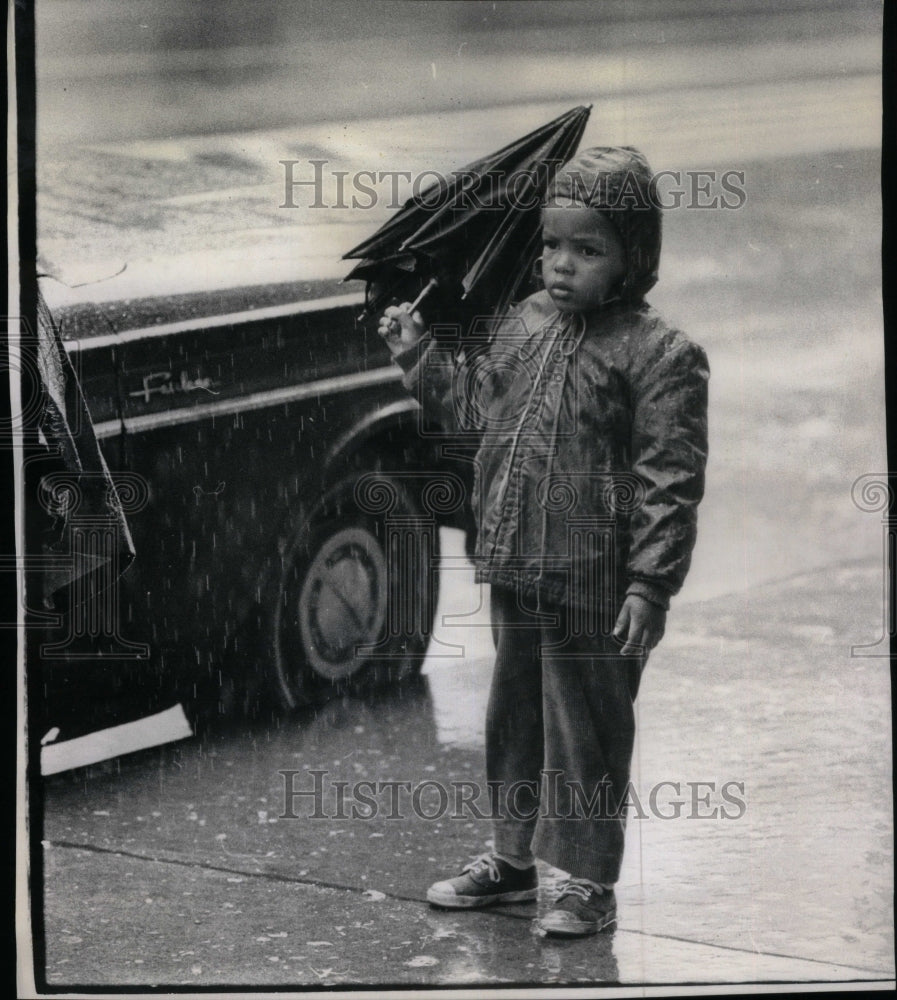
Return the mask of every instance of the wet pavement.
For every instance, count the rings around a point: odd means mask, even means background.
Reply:
[[[376,701],[346,699],[272,723],[233,723],[205,736],[48,779],[44,836],[47,975],[49,985],[267,985],[561,983],[641,983],[880,980],[893,978],[889,680],[887,658],[850,656],[850,646],[875,640],[881,630],[881,570],[854,564],[679,608],[646,673],[638,701],[639,739],[633,777],[639,808],[629,821],[617,933],[561,943],[534,935],[532,904],[461,914],[432,909],[424,900],[430,881],[459,867],[488,843],[489,823],[441,803],[431,785],[411,810],[406,792],[375,794],[376,808],[358,808],[359,818],[338,819],[338,782],[346,782],[344,812],[364,802],[360,782],[483,782],[481,729],[491,663],[483,654],[483,630],[454,630],[469,641],[465,660],[430,660],[417,684]],[[743,782],[743,805],[722,818],[721,784]],[[692,803],[690,782],[715,782],[708,802]],[[320,770],[321,796],[296,796],[288,808],[284,790],[311,791]],[[543,869],[541,909],[548,905],[556,873]]]
[[[275,0],[250,7],[235,0],[218,0],[214,14],[203,15],[176,0],[73,0],[36,6],[40,145],[154,138],[298,126],[549,101],[595,100],[598,106],[624,92],[662,99],[667,109],[663,124],[671,136],[713,123],[707,132],[735,129],[749,141],[758,122],[744,98],[755,84],[867,73],[880,61],[880,6],[862,0],[733,6],[698,1],[582,4],[470,3],[412,4]],[[840,132],[838,97],[831,96],[825,115],[815,121],[808,108],[788,118],[785,140],[800,141],[797,134],[828,129],[830,137]],[[645,138],[637,102],[629,101],[626,116]],[[778,96],[759,116],[768,123],[784,110]],[[718,114],[720,96],[728,99],[726,117]],[[385,148],[378,143],[376,149],[378,165]]]

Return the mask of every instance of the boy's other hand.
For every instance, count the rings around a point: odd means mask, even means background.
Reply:
[[[384,338],[392,354],[396,355],[414,346],[426,333],[426,326],[419,311],[409,312],[411,304],[406,302],[399,306],[391,306],[386,309],[379,322],[378,329],[379,335]]]
[[[637,595],[630,594],[626,598],[616,621],[613,634],[618,639],[624,643],[620,655],[636,655],[642,653],[647,654],[661,639],[665,630],[666,611],[658,606]]]

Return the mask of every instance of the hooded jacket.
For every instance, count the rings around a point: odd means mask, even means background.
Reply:
[[[657,280],[660,246],[660,214],[652,197],[650,169],[639,152],[626,148],[605,148],[582,153],[559,171],[547,197],[573,198],[605,212],[618,228],[626,251],[627,271],[615,297],[593,313],[575,314],[558,311],[546,291],[532,295],[484,336],[453,343],[429,336],[395,359],[405,371],[404,385],[417,396],[426,414],[446,429],[455,454],[466,452],[475,462],[473,506],[478,532],[475,560],[478,581],[518,589],[529,603],[561,603],[583,611],[583,626],[609,631],[625,594],[637,594],[665,608],[685,579],[696,537],[697,506],[703,494],[707,446],[707,360],[703,350],[664,322],[642,297]]]

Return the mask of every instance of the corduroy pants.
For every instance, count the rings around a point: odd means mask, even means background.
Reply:
[[[573,876],[611,884],[619,879],[624,844],[625,814],[618,810],[626,795],[635,735],[634,703],[644,662],[643,657],[619,656],[620,643],[612,637],[575,635],[568,608],[543,604],[538,614],[522,608],[514,590],[492,587],[492,623],[497,652],[486,720],[486,769],[493,796],[492,812],[496,852],[535,856]],[[554,616],[554,624],[546,623],[545,616]]]

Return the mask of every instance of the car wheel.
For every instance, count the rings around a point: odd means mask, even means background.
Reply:
[[[434,619],[438,585],[438,532],[435,522],[422,517],[412,494],[396,480],[384,473],[337,483],[303,519],[284,553],[271,624],[274,685],[279,701],[287,708],[322,702],[343,691],[361,692],[392,683],[415,674],[422,664]]]

